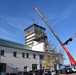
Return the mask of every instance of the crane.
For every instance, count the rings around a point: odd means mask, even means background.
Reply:
[[[72,40],[76,35],[76,34],[72,37],[68,39],[65,43],[62,42],[56,33],[52,28],[50,25],[40,12],[36,6],[34,6],[34,8],[39,15],[48,27],[56,38],[61,45],[64,51],[65,51],[69,58],[69,60],[71,64],[72,65],[76,65],[76,61],[75,60],[66,47],[65,44],[68,44],[69,41],[73,41]]]

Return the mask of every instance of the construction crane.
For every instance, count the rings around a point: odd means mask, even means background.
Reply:
[[[55,32],[47,21],[40,12],[35,5],[34,8],[39,15],[48,27],[56,38],[61,45],[64,50],[68,56],[70,61],[71,65],[76,65],[76,61],[75,60],[66,47],[65,44],[69,44],[68,43],[70,40],[71,42],[74,37],[75,35],[76,37],[76,34],[72,37],[69,39],[64,43],[62,43],[62,42],[58,36]]]

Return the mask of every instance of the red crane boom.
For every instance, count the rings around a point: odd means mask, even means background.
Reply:
[[[65,46],[63,42],[62,44],[62,42],[58,36],[55,32],[47,21],[40,12],[35,5],[34,8],[39,15],[48,27],[54,35],[59,42],[66,53],[68,55],[71,65],[76,65],[76,62],[73,57]],[[71,37],[67,42],[70,40],[71,42],[72,38]]]

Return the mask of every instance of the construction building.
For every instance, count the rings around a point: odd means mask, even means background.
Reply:
[[[44,61],[45,63],[44,57],[46,53],[45,54],[46,50],[46,46],[48,45],[46,45],[48,41],[47,36],[45,30],[47,30],[43,27],[36,24],[33,24],[31,25],[25,29],[24,28],[25,35],[24,33],[25,37],[25,44],[21,44],[7,40],[3,39],[0,38],[0,72],[15,72],[15,73],[19,71],[23,71],[25,70],[29,71],[30,70],[41,69],[45,66]],[[63,63],[61,64],[65,63],[63,61],[63,55],[58,56],[59,60],[58,58],[58,63]]]

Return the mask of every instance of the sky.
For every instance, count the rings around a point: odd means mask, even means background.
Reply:
[[[57,40],[46,25],[42,20],[35,10],[33,8],[35,5],[46,19],[51,26],[57,34],[63,43],[68,39],[73,36],[76,32],[76,27],[75,29],[76,25],[76,0],[0,0],[0,38],[1,38],[12,41],[23,44],[25,43],[24,33],[24,29],[31,25],[31,24],[36,23],[37,23],[42,26],[46,28],[46,32],[48,37],[48,41],[50,41],[56,45],[57,45],[57,48],[60,49],[62,48],[58,41]],[[75,60],[76,58],[76,38],[74,38],[72,42],[71,42],[67,45],[66,46],[67,48],[74,58]],[[64,55],[66,59],[64,62],[65,64],[69,64],[70,63],[67,55],[63,49],[64,53]],[[34,19],[35,17],[35,21]]]

